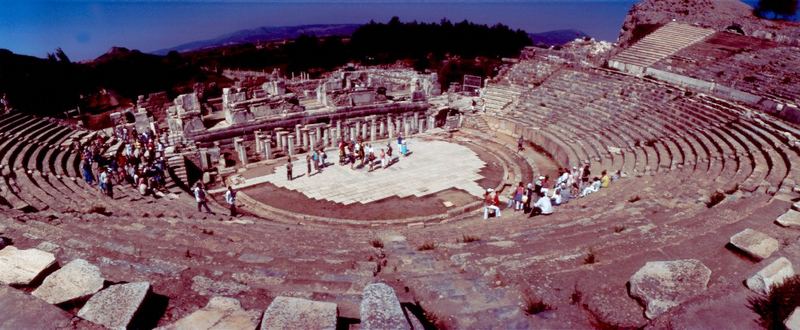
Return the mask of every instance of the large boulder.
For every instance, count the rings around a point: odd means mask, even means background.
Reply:
[[[384,283],[374,283],[365,286],[360,307],[361,329],[367,330],[398,329],[411,329],[397,297],[393,289]]]
[[[653,319],[672,308],[705,290],[710,279],[711,270],[698,260],[691,259],[683,260],[648,262],[630,278],[630,295],[645,305],[645,316],[649,319]]]
[[[786,279],[795,275],[791,262],[786,257],[780,257],[759,271],[754,275],[746,280],[746,284],[748,288],[757,293],[765,294],[769,294],[773,286],[780,285]]]
[[[39,287],[32,292],[33,295],[42,299],[51,304],[58,304],[89,296],[99,291],[103,286],[105,280],[100,272],[99,268],[82,259],[76,259],[47,277]]]
[[[251,330],[256,329],[259,321],[260,311],[250,311],[244,310],[237,299],[225,297],[213,297],[202,309],[198,310],[170,325],[160,328],[164,330],[208,330],[212,329],[227,330]]]
[[[776,223],[782,226],[787,227],[800,227],[800,212],[794,210],[790,210],[777,218]]]
[[[126,329],[148,294],[150,289],[150,284],[147,282],[137,282],[133,283],[113,285],[98,293],[88,300],[84,307],[80,309],[77,315],[82,318],[97,324],[99,324],[111,329]]]
[[[13,246],[9,246],[0,251],[0,284],[15,285],[28,285],[43,272],[55,264],[55,256],[51,253],[35,249],[20,250]]]
[[[336,329],[336,322],[338,315],[338,309],[336,303],[314,301],[298,298],[280,296],[275,298],[263,315],[261,326],[260,330],[299,329],[304,329],[311,330],[320,329],[332,330]]]
[[[748,228],[730,237],[730,244],[755,259],[760,260],[768,258],[773,253],[778,250],[780,243],[775,239],[759,231]]]

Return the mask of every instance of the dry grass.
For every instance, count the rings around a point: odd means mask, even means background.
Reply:
[[[436,247],[435,243],[431,242],[426,242],[416,248],[419,251],[426,251],[435,249]]]
[[[594,249],[589,249],[589,250],[586,257],[584,259],[584,264],[593,264],[597,262],[598,261],[595,252],[592,250]]]
[[[784,329],[783,321],[793,312],[796,307],[800,306],[800,274],[787,279],[780,285],[773,287],[771,291],[768,295],[759,295],[748,299],[749,307],[756,313],[760,315],[760,324],[766,329]]]
[[[384,243],[380,240],[378,239],[374,239],[370,241],[371,246],[372,246],[376,248],[384,248]]]
[[[481,240],[480,237],[463,234],[461,239],[457,240],[457,242],[462,243],[466,243],[477,242]]]
[[[544,302],[540,299],[536,297],[526,293],[523,310],[527,315],[535,315],[547,311],[555,309],[550,305]]]

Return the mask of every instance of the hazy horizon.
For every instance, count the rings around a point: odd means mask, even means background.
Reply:
[[[623,20],[634,0],[601,1],[593,0],[578,0],[474,1],[470,0],[448,1],[415,1],[403,2],[378,0],[364,1],[320,0],[297,3],[286,1],[273,1],[268,3],[249,1],[91,1],[38,1],[6,3],[5,10],[0,13],[0,48],[5,48],[17,53],[42,57],[60,46],[72,60],[91,60],[115,46],[150,52],[194,41],[208,39],[240,30],[269,26],[290,26],[312,24],[362,24],[372,20],[384,22],[397,15],[404,21],[438,21],[444,17],[452,21],[468,20],[482,24],[501,23],[533,33],[562,29],[576,29],[602,40],[615,41]]]

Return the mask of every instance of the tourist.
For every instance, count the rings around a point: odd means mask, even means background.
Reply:
[[[235,206],[237,192],[229,185],[226,192],[225,197],[226,203],[228,204],[230,211],[230,216],[233,216],[232,217],[237,215],[236,204]]]
[[[562,184],[566,184],[569,179],[569,171],[565,168],[561,169],[560,170],[560,175],[556,180],[556,186],[560,186]]]
[[[611,177],[611,181],[614,182],[618,181],[621,177],[621,170],[619,170],[615,172],[615,174]]]
[[[549,198],[546,193],[541,195],[541,196],[535,203],[533,209],[528,217],[533,217],[539,215],[549,215],[553,213],[553,208],[551,203],[550,196]]]
[[[311,159],[313,163],[313,166],[314,172],[319,173],[320,169],[319,168],[319,155],[315,149],[311,154]]]
[[[311,156],[310,154],[306,154],[306,155],[307,172],[306,173],[307,177],[310,177],[311,175]]]
[[[207,193],[201,183],[197,183],[193,189],[197,204],[197,209],[199,213],[201,211],[201,207],[205,208],[207,212],[213,214],[208,205],[207,204]]]
[[[529,213],[531,208],[531,204],[533,199],[534,191],[534,187],[532,183],[528,183],[525,190],[525,194],[523,202],[523,209],[524,213]]]
[[[606,169],[602,171],[601,182],[601,187],[604,188],[608,188],[611,181],[611,179],[607,173]]]
[[[562,201],[561,186],[557,186],[554,190],[553,194],[550,198],[552,203],[552,205],[557,206],[561,205]]]
[[[381,167],[382,169],[386,168],[387,164],[386,157],[386,153],[384,149],[382,147],[380,150],[380,159]]]
[[[517,142],[518,152],[518,153],[524,151],[524,146],[523,148],[524,142],[524,140],[522,135],[520,135]]]
[[[100,173],[98,177],[98,183],[100,191],[104,194],[107,195],[107,186],[108,176],[107,172],[104,168],[100,168]]]
[[[497,218],[501,217],[501,211],[498,205],[500,204],[498,194],[491,188],[486,190],[484,197],[484,220],[488,220],[489,210],[493,210]]]
[[[525,189],[524,184],[523,182],[519,182],[518,186],[515,191],[514,193],[514,197],[513,198],[515,206],[514,210],[515,212],[521,210],[522,210],[523,202],[523,197],[525,194]]]
[[[288,181],[292,181],[293,177],[292,170],[293,166],[292,161],[290,156],[287,160],[286,168],[287,172],[287,179]]]
[[[543,180],[546,178],[543,176],[539,176],[535,182],[534,183],[534,192],[537,196],[540,195],[541,195],[541,191],[543,187]]]
[[[592,184],[591,184],[584,188],[584,189],[581,194],[581,197],[584,197],[595,192],[599,191],[601,187],[601,183],[600,178],[595,177],[593,180]]]
[[[560,194],[561,204],[565,204],[569,202],[572,198],[571,187],[563,183],[560,187]]]
[[[584,165],[581,176],[581,181],[583,186],[587,185],[589,181],[589,178],[591,175],[590,167],[588,163]]]

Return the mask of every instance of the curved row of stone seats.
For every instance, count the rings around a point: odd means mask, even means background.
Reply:
[[[202,214],[202,220],[193,205],[161,199],[147,204],[147,209],[139,211],[130,208],[135,202],[127,203],[128,213],[116,212],[110,216],[95,214],[50,213],[55,220],[46,220],[50,215],[39,213],[43,219],[34,222],[34,215],[26,215],[27,222],[17,222],[10,219],[0,219],[3,225],[18,235],[13,237],[16,244],[34,246],[43,242],[57,245],[59,258],[84,258],[99,265],[110,281],[151,280],[155,289],[168,295],[180,310],[184,310],[198,297],[226,290],[240,294],[246,302],[261,301],[266,298],[263,293],[298,295],[317,300],[338,302],[344,317],[357,317],[357,308],[363,286],[371,281],[379,268],[375,249],[368,244],[373,235],[364,231],[346,235],[330,235],[330,229],[281,224],[240,217],[233,221],[219,221],[228,218]],[[173,276],[185,276],[194,290],[187,292],[176,291],[171,280]]]
[[[561,163],[571,165],[592,162],[592,171],[623,170],[629,173],[650,173],[673,170],[686,164],[684,147],[688,144],[701,155],[698,160],[690,160],[692,164],[708,161],[712,173],[731,175],[735,178],[727,186],[742,186],[750,191],[763,187],[765,192],[774,194],[788,175],[788,169],[796,154],[789,155],[777,145],[774,135],[766,135],[743,118],[744,111],[724,101],[700,95],[691,95],[667,85],[614,73],[606,70],[592,70],[585,72],[562,70],[544,84],[527,95],[522,95],[520,103],[513,111],[499,117],[520,123],[519,127],[543,138],[543,146],[558,142],[548,142],[557,138],[563,145],[554,147]],[[568,94],[566,81],[570,81],[582,95]],[[623,98],[618,95],[636,95],[635,99]],[[678,138],[692,140],[685,143],[677,142]],[[627,150],[633,155],[623,156]],[[609,143],[622,145],[621,149]],[[613,155],[608,149],[615,149]]]
[[[754,94],[766,96],[776,99],[794,102],[800,98],[800,86],[790,77],[796,77],[800,72],[795,64],[800,60],[797,47],[786,47],[772,41],[728,32],[717,32],[704,41],[696,43],[679,51],[673,55],[654,64],[654,68],[706,81],[712,81],[723,86],[734,87]]]
[[[535,295],[556,308],[557,320],[580,319],[585,312],[569,301],[577,296],[590,312],[617,326],[643,326],[647,322],[635,300],[628,297],[626,282],[646,260],[699,259],[713,271],[708,290],[731,285],[730,277],[753,272],[754,266],[750,260],[734,253],[725,253],[728,237],[747,228],[754,228],[780,240],[795,240],[796,232],[773,225],[772,221],[789,207],[788,203],[772,199],[764,195],[754,195],[748,198],[728,199],[716,207],[708,208],[700,201],[707,192],[700,177],[696,185],[666,177],[655,176],[618,181],[600,192],[559,207],[553,216],[520,220],[509,210],[502,217],[491,221],[475,220],[460,223],[457,227],[433,227],[407,232],[413,246],[429,242],[436,243],[437,260],[450,260],[455,272],[473,274],[513,291],[533,290]],[[557,325],[537,317],[537,326],[545,327]],[[434,297],[428,297],[421,304],[439,304]],[[480,241],[470,243],[462,243],[465,235]],[[744,317],[753,318],[749,310]],[[575,317],[564,317],[573,312]]]
[[[511,106],[517,99],[522,92],[522,88],[512,84],[507,85],[501,84],[491,84],[482,89],[481,98],[485,104],[485,108],[486,112],[491,113],[503,112],[505,108]]]

